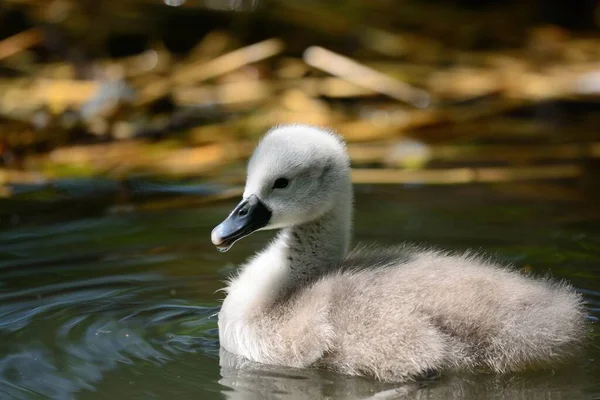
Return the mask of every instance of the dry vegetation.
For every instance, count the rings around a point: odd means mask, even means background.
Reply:
[[[311,2],[303,7],[284,2],[268,10],[269,16],[292,24],[290,30],[309,25],[312,35],[325,36],[331,46],[308,45],[298,50],[298,38],[277,35],[245,45],[235,31],[215,29],[198,39],[197,44],[184,55],[171,53],[163,44],[154,41],[141,53],[121,58],[92,57],[84,74],[73,59],[52,57],[40,62],[33,51],[47,41],[48,31],[36,26],[0,40],[0,147],[1,161],[0,180],[3,184],[47,182],[60,176],[106,176],[119,179],[136,174],[219,177],[235,181],[240,175],[229,167],[246,158],[256,138],[275,123],[300,122],[329,126],[345,135],[355,167],[354,178],[357,182],[388,183],[410,182],[431,183],[488,182],[579,177],[583,172],[582,160],[600,157],[600,142],[596,142],[597,115],[579,121],[576,135],[553,140],[551,122],[514,116],[514,111],[563,99],[594,101],[600,92],[600,38],[578,36],[555,26],[522,27],[520,46],[486,51],[471,49],[455,37],[447,42],[425,32],[415,33],[387,27],[385,21],[374,27],[362,24],[352,51],[343,51],[341,44],[358,17],[336,16],[335,10]],[[13,7],[24,7],[40,21],[67,13],[58,25],[77,33],[86,32],[76,5],[68,1],[36,2],[15,0]],[[490,32],[513,42],[518,29],[511,30],[492,13],[481,13],[481,24],[488,24]],[[404,18],[432,11],[427,7],[405,2]],[[455,22],[468,17],[449,7],[438,11]],[[98,15],[99,23],[112,19],[118,10]],[[446,26],[433,25],[440,32],[450,31],[452,23],[445,21]],[[100,42],[98,33],[86,41],[88,47]],[[386,10],[371,6],[371,14]],[[356,1],[358,11],[364,2]],[[462,39],[470,44],[471,35]]]

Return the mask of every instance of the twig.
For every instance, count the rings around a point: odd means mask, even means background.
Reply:
[[[204,81],[224,74],[235,70],[243,66],[260,61],[273,56],[281,52],[284,47],[284,43],[280,39],[274,38],[241,48],[218,57],[210,61],[202,63],[194,63],[181,68],[173,74],[173,83],[178,84],[183,84]]]
[[[542,160],[552,160],[573,161],[588,158],[600,158],[600,143],[577,143],[571,144],[525,146],[521,145],[442,145],[430,146],[431,153],[429,162],[439,161],[461,163],[502,162],[517,163],[532,162]],[[387,143],[363,145],[354,143],[348,145],[348,151],[354,164],[366,164],[379,163],[394,164],[393,153],[393,144]]]
[[[272,86],[265,82],[256,80],[246,80],[246,81],[226,83],[218,85],[206,85],[194,87],[181,86],[173,89],[173,97],[177,104],[182,105],[214,104],[227,105],[245,104],[267,100],[272,92]]]
[[[170,92],[174,86],[183,85],[188,85],[201,82],[227,73],[235,70],[245,65],[260,61],[273,56],[283,51],[284,45],[280,39],[273,38],[245,47],[236,50],[218,57],[210,61],[198,60],[177,69],[170,78],[150,82],[141,88],[136,105],[141,106],[157,99]]]
[[[437,170],[417,170],[377,169],[352,169],[352,182],[359,184],[405,184],[409,183],[418,184],[457,184],[503,182],[512,182],[519,181],[576,178],[583,174],[583,167],[576,165],[550,165],[546,166],[516,167],[482,168],[460,168]]]
[[[307,64],[343,78],[353,83],[389,96],[392,98],[409,103],[417,107],[422,108],[429,106],[430,100],[430,96],[426,91],[414,87],[406,83],[399,81],[355,61],[349,58],[338,54],[318,46],[312,46],[305,51],[303,58]]]
[[[42,34],[38,28],[33,28],[17,34],[0,41],[0,60],[2,60],[40,43],[43,38]]]

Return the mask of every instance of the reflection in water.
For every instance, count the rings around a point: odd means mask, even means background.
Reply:
[[[439,379],[405,384],[386,384],[353,377],[346,377],[314,369],[298,369],[259,365],[222,350],[220,354],[221,378],[219,382],[232,390],[224,392],[229,399],[320,399],[324,398],[347,399],[389,399],[398,398],[421,399],[443,399],[456,398],[481,399],[485,398],[508,399],[578,399],[587,398],[591,390],[598,391],[600,385],[595,374],[590,374],[586,368],[581,366],[572,366],[568,374],[558,375],[551,371],[525,374],[501,375],[488,374],[453,376],[444,376]]]
[[[244,359],[221,349],[220,354],[221,378],[219,383],[232,389],[224,392],[229,399],[280,399],[287,398],[310,399],[331,398],[358,399],[367,398],[378,393],[410,393],[415,391],[418,386],[414,384],[402,385],[387,384],[356,377],[345,377],[327,371],[314,369],[300,369],[261,365]]]
[[[435,399],[460,398],[574,399],[600,397],[598,337],[575,363],[555,370],[505,376],[485,375],[443,376],[439,379],[400,386],[333,374],[327,371],[290,369],[255,364],[218,350],[216,315],[221,295],[216,293],[230,269],[223,266],[241,261],[263,245],[268,233],[253,235],[230,252],[226,258],[215,251],[209,240],[210,230],[231,207],[228,203],[209,209],[168,210],[143,214],[92,218],[0,231],[0,398],[29,399],[43,397],[62,399],[182,399],[215,398],[250,399],[343,399],[398,398]],[[425,189],[399,191],[395,188],[364,188],[358,194],[357,236],[360,241],[390,243],[411,240],[457,249],[482,248],[498,253],[500,258],[535,272],[568,279],[585,294],[593,320],[600,316],[600,211],[593,202],[571,203],[504,198],[488,188],[452,188],[433,193]]]

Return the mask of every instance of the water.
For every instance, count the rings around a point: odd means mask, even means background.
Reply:
[[[209,242],[210,230],[227,214],[234,202],[201,207],[150,208],[132,213],[107,214],[108,201],[53,202],[44,198],[6,205],[1,216],[0,247],[0,399],[98,399],[323,398],[366,398],[375,394],[425,399],[468,398],[571,399],[600,397],[600,339],[596,333],[582,355],[569,364],[554,370],[502,376],[490,375],[450,376],[402,388],[325,372],[249,365],[242,368],[219,353],[216,318],[223,279],[249,254],[262,246],[270,233],[258,233],[238,242],[230,252],[220,255]],[[357,196],[356,241],[392,243],[409,240],[454,249],[474,248],[496,253],[498,258],[534,272],[568,279],[586,295],[591,321],[600,317],[600,205],[598,198],[570,185],[514,185],[440,188],[360,187]]]

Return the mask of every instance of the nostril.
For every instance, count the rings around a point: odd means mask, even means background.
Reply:
[[[246,216],[248,212],[249,211],[245,208],[244,208],[240,210],[239,211],[238,215],[241,216]]]

